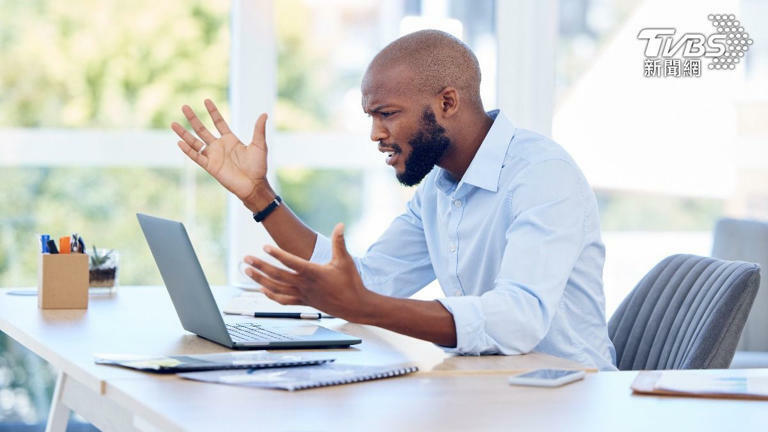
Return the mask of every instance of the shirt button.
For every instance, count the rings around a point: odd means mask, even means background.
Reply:
[[[456,246],[454,244],[450,244],[449,249],[451,253],[454,253],[456,250]]]
[[[453,203],[456,208],[460,208],[462,205],[462,204],[461,200],[457,200],[459,199],[455,200],[454,199]]]

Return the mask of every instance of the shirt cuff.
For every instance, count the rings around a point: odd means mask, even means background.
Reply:
[[[328,238],[317,232],[317,237],[314,249],[311,257],[310,258],[310,262],[319,264],[323,264],[327,263],[331,260],[332,256],[331,242]]]
[[[495,344],[489,344],[485,332],[485,318],[480,297],[474,296],[458,296],[439,299],[438,300],[453,316],[455,327],[457,344],[455,348],[451,348],[438,345],[440,348],[449,353],[476,355],[498,353],[498,350],[493,348]]]

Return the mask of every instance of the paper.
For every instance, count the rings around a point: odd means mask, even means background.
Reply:
[[[768,373],[764,370],[703,370],[699,371],[641,371],[636,377],[631,386],[634,392],[641,394],[685,396],[768,400]]]
[[[671,374],[663,372],[654,387],[659,390],[681,392],[696,394],[746,395],[764,396],[768,398],[768,376],[755,376],[749,377],[738,371],[726,372],[720,375]]]

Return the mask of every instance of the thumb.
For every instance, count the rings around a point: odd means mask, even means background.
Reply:
[[[338,223],[335,227],[333,231],[331,240],[332,244],[332,260],[336,261],[340,260],[349,259],[350,257],[345,245],[344,234],[344,223]]]
[[[266,143],[265,133],[266,129],[266,123],[268,115],[266,113],[262,113],[257,120],[255,124],[251,144],[255,144],[266,151],[267,150]]]

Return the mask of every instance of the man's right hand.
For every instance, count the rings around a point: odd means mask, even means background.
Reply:
[[[183,105],[182,111],[198,137],[176,122],[172,123],[171,127],[182,140],[178,142],[179,148],[191,159],[203,168],[221,184],[235,195],[248,206],[261,206],[265,198],[268,202],[272,193],[266,178],[267,168],[267,149],[265,137],[266,114],[261,114],[256,123],[251,143],[247,147],[234,135],[212,101],[206,98],[205,105],[217,130],[222,135],[217,138],[207,129],[189,106]]]

